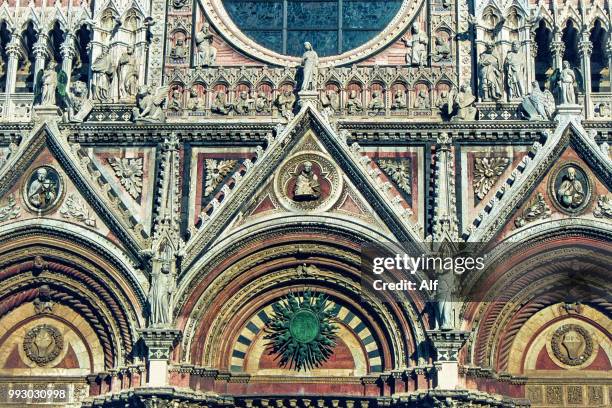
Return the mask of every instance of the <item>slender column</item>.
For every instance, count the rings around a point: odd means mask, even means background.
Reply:
[[[62,70],[66,73],[67,77],[67,82],[66,87],[68,88],[70,85],[73,64],[73,60],[76,55],[75,38],[74,34],[71,32],[67,32],[65,40],[60,47],[60,51],[63,59],[62,66]]]
[[[537,56],[538,48],[537,43],[535,39],[535,31],[529,29],[529,39],[526,44],[528,48],[525,54],[527,58],[527,80],[525,86],[525,92],[527,93],[531,91],[531,83],[536,79],[535,60]]]
[[[38,94],[39,88],[38,90],[39,85],[37,82],[38,75],[40,71],[44,70],[46,61],[50,56],[48,48],[48,37],[42,30],[38,35],[37,40],[33,47],[33,53],[35,58],[34,75],[34,87],[33,85],[34,94]]]
[[[612,36],[608,36],[610,37],[606,45],[606,52],[608,59],[608,76],[609,87],[608,91],[612,91]]]
[[[553,69],[562,69],[562,62],[563,56],[565,49],[565,45],[561,39],[561,35],[560,32],[555,32],[554,35],[553,40],[551,44],[551,52],[553,56]]]
[[[148,328],[141,331],[141,336],[148,350],[147,357],[147,384],[153,387],[168,386],[168,368],[170,356],[173,349],[180,338],[181,334],[180,330],[160,328]]]
[[[583,77],[584,94],[585,116],[588,119],[592,118],[593,110],[591,100],[591,68],[590,59],[593,48],[591,41],[589,39],[589,34],[587,30],[582,33],[582,39],[579,43],[579,52],[581,60],[581,65]]]
[[[471,335],[469,331],[453,330],[448,331],[438,330],[428,330],[427,333],[436,351],[437,358],[434,364],[435,368],[435,376],[437,380],[435,387],[436,389],[451,390],[464,387],[459,370],[458,355],[460,350]]]
[[[16,77],[18,66],[19,59],[23,59],[24,55],[22,48],[20,44],[20,37],[17,33],[13,33],[10,41],[6,48],[6,53],[8,56],[8,61],[6,83],[6,87],[5,92],[7,95],[15,92],[16,84]]]

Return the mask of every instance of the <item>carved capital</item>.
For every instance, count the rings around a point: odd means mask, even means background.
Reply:
[[[181,331],[176,329],[154,328],[148,328],[140,331],[140,334],[148,350],[147,356],[149,360],[168,360],[172,351],[180,339],[181,337]]]
[[[587,58],[592,54],[593,48],[592,42],[589,40],[581,40],[578,45],[580,57]]]
[[[565,44],[561,41],[553,41],[551,44],[551,53],[554,55],[563,55],[563,54],[565,50]]]

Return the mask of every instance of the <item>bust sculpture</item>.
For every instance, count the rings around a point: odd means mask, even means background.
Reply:
[[[293,109],[296,99],[293,90],[286,89],[280,93],[277,98],[276,103],[282,115],[285,119],[290,120],[293,118]]]
[[[384,110],[384,101],[380,91],[373,90],[375,91],[372,91],[371,99],[370,103],[368,107],[373,113],[378,113]]]
[[[227,101],[227,95],[225,91],[221,90],[222,91],[218,91],[211,105],[211,112],[223,115],[228,115],[233,108],[233,105]]]
[[[48,177],[48,172],[46,168],[42,167],[36,170],[36,177],[30,183],[27,189],[27,200],[31,206],[40,210],[45,210],[51,206],[57,196],[59,187],[55,182]]]
[[[313,171],[311,161],[305,161],[302,170],[296,179],[294,190],[293,199],[296,201],[313,201],[320,198],[320,186],[317,175]]]
[[[568,209],[572,209],[580,207],[583,203],[585,199],[585,192],[583,184],[576,177],[576,169],[573,167],[569,167],[562,179],[563,180],[557,191],[557,198],[559,203],[564,207]]]

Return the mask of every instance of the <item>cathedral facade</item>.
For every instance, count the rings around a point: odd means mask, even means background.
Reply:
[[[24,405],[51,407],[368,408],[399,407],[610,407],[612,403],[612,156],[608,145],[612,138],[612,44],[609,0],[5,0],[0,6],[0,286],[0,408]],[[438,254],[455,261],[453,270],[443,275],[441,266],[400,271],[402,255],[424,260]],[[471,255],[483,264],[466,266]]]

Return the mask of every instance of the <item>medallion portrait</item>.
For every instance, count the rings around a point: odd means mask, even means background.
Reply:
[[[581,167],[574,163],[570,162],[563,165],[556,170],[553,174],[550,187],[552,197],[554,197],[554,202],[557,208],[565,213],[574,214],[581,212],[588,204],[590,200],[592,187],[589,179],[587,175]]]
[[[29,209],[35,212],[42,213],[48,212],[57,206],[63,193],[63,186],[61,177],[53,167],[49,166],[40,166],[32,171],[28,177],[23,190],[23,199]]]

